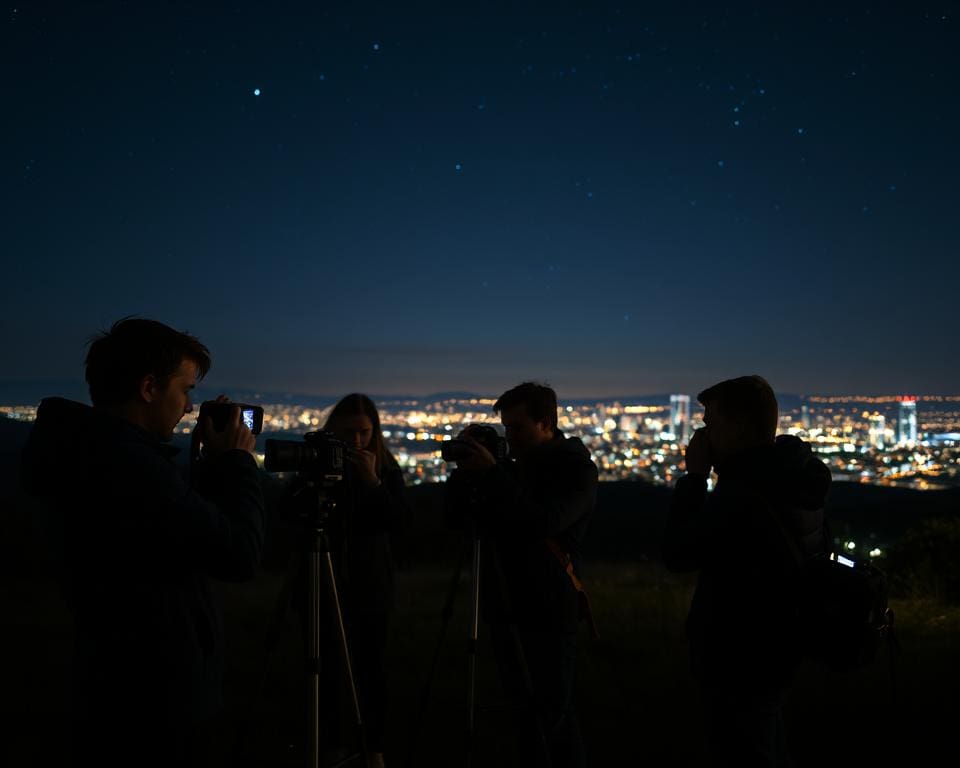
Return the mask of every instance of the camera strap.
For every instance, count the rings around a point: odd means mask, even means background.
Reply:
[[[546,538],[545,542],[552,553],[560,563],[570,580],[577,593],[581,618],[586,620],[593,639],[599,639],[599,635],[588,596],[582,584],[574,570],[570,554],[564,551],[555,538]]]

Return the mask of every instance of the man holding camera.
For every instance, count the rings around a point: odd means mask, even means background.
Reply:
[[[215,719],[222,708],[223,637],[220,613],[210,580],[240,581],[253,578],[263,542],[264,507],[254,455],[254,438],[235,407],[221,432],[206,419],[198,426],[204,454],[189,485],[172,459],[178,450],[168,445],[181,418],[192,411],[191,391],[211,366],[209,351],[196,338],[149,319],[125,318],[91,341],[84,370],[93,407],[54,397],[42,402],[22,460],[26,490],[41,499],[58,571],[74,621],[73,712],[75,764],[185,766],[205,759]]]
[[[693,673],[701,689],[706,710],[709,748],[715,766],[780,766],[789,764],[781,715],[782,703],[800,661],[792,580],[799,561],[823,553],[825,546],[823,506],[831,480],[830,472],[803,441],[793,436],[777,436],[778,405],[770,385],[759,376],[747,376],[718,383],[697,395],[704,408],[705,427],[695,432],[685,452],[686,475],[677,482],[663,546],[666,567],[679,572],[700,572],[686,625]],[[707,494],[707,481],[712,468],[719,476],[714,492]]]
[[[583,747],[573,702],[577,628],[583,595],[575,574],[579,567],[582,541],[590,515],[595,507],[598,472],[581,440],[564,436],[557,426],[557,398],[552,388],[534,383],[524,383],[504,393],[493,406],[504,427],[510,458],[498,460],[491,448],[476,438],[477,430],[468,427],[458,438],[464,445],[448,485],[446,503],[448,520],[475,523],[481,536],[494,546],[481,549],[486,554],[481,585],[481,608],[487,624],[506,693],[516,704],[531,707],[537,719],[521,739],[517,765],[541,765],[546,753],[553,768],[583,765]]]

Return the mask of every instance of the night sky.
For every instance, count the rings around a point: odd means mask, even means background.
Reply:
[[[127,313],[150,316],[199,335],[214,351],[210,385],[333,395],[355,389],[384,395],[462,389],[496,394],[523,378],[547,379],[566,397],[697,390],[726,376],[760,372],[782,393],[956,393],[960,377],[957,349],[960,144],[960,8],[949,2],[770,8],[662,3],[648,11],[635,4],[339,5],[328,11],[308,5],[175,3],[7,4],[3,13],[2,337],[5,379],[81,379],[84,340]]]

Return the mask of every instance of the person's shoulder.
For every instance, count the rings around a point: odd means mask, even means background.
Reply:
[[[579,437],[564,437],[561,442],[558,442],[558,451],[565,459],[582,464],[594,464],[589,450]]]
[[[162,443],[139,439],[135,436],[119,435],[115,439],[102,443],[102,459],[123,474],[123,479],[129,482],[144,482],[179,485],[183,480],[183,476],[173,459],[178,453],[177,449]]]
[[[562,436],[550,443],[543,455],[543,459],[554,472],[561,473],[566,477],[575,478],[596,478],[598,474],[598,469],[592,458],[590,453],[580,438]]]

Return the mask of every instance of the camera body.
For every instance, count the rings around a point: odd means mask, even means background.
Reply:
[[[471,424],[462,432],[481,444],[491,453],[498,464],[503,464],[507,460],[508,448],[506,440],[492,426],[477,424]],[[441,448],[441,454],[444,461],[451,462],[457,462],[468,456],[474,451],[473,447],[463,440],[456,438],[443,444]]]
[[[313,431],[305,434],[302,442],[273,439],[266,440],[264,466],[267,472],[296,472],[309,480],[328,486],[343,480],[347,472],[346,453],[348,448],[346,444],[338,439],[330,431]]]
[[[206,401],[201,404],[198,416],[198,423],[209,415],[214,431],[221,432],[225,429],[231,414],[231,409],[236,408],[240,409],[242,423],[248,428],[253,435],[257,435],[262,431],[264,414],[263,408],[259,406],[241,403]]]

